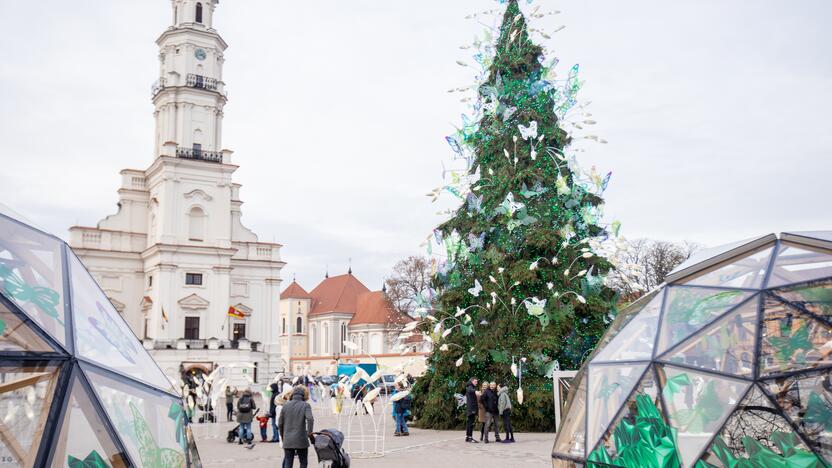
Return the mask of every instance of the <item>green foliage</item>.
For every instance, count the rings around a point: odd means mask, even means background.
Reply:
[[[432,281],[438,295],[431,307],[436,320],[421,330],[437,335],[437,330],[457,322],[450,334],[441,338],[448,350],[440,351],[438,343],[428,361],[428,371],[414,387],[414,409],[419,426],[443,429],[463,426],[463,409],[457,408],[454,394],[463,393],[465,384],[471,376],[516,387],[518,380],[511,374],[510,364],[526,357],[522,377],[524,404],[512,407],[513,425],[519,430],[554,430],[554,414],[550,373],[556,367],[578,369],[606,328],[606,318],[616,299],[613,291],[603,285],[600,278],[611,268],[607,260],[592,253],[586,241],[605,232],[597,223],[602,200],[597,193],[579,182],[563,155],[570,138],[560,127],[557,114],[580,85],[571,77],[565,91],[555,88],[548,79],[550,70],[543,66],[543,49],[529,40],[526,22],[515,0],[508,2],[491,64],[478,91],[483,113],[477,124],[465,124],[453,141],[471,149],[470,175],[478,174],[466,202],[435,232],[448,258]]]

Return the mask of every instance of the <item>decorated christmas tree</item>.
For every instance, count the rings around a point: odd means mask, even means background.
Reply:
[[[616,296],[602,281],[611,266],[602,253],[598,241],[611,235],[599,222],[603,191],[609,178],[581,171],[568,147],[574,137],[573,129],[592,124],[574,96],[580,86],[575,65],[563,80],[555,74],[556,59],[546,60],[543,48],[532,41],[531,33],[547,34],[531,29],[515,0],[509,0],[496,39],[477,40],[475,60],[484,68],[472,103],[473,117],[463,116],[463,125],[448,141],[465,170],[451,172],[450,183],[442,188],[460,199],[460,207],[434,231],[430,244],[442,246],[433,282],[433,296],[425,299],[421,329],[432,336],[435,343],[426,374],[415,384],[415,415],[423,427],[442,428],[460,427],[464,419],[453,394],[459,394],[470,377],[507,384],[514,389],[522,388],[522,394],[512,392],[514,425],[521,430],[553,430],[555,421],[551,374],[554,369],[577,369],[606,329]],[[536,9],[528,14],[536,18],[545,16]],[[567,121],[574,125],[568,131],[564,128]]]

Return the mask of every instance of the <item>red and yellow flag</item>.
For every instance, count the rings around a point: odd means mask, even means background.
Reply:
[[[245,318],[245,314],[239,309],[233,306],[230,306],[227,314],[228,316],[240,319],[244,319]]]

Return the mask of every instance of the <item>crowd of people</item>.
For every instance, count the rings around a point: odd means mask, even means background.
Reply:
[[[510,443],[515,443],[514,435],[511,424],[511,412],[512,406],[507,386],[500,386],[495,382],[484,382],[478,390],[479,380],[475,377],[470,379],[466,385],[465,392],[466,416],[466,443],[489,443],[489,434],[493,427],[495,442]],[[480,436],[479,441],[473,437],[476,420],[480,423]],[[505,437],[501,439],[499,428],[499,419],[502,419]]]

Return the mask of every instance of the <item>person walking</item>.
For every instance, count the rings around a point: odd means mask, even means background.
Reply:
[[[508,390],[508,386],[501,386],[498,392],[498,411],[502,418],[505,435],[504,443],[514,443],[515,441],[510,419],[512,410],[511,399]]]
[[[498,413],[499,413],[498,402],[497,387],[496,382],[491,382],[482,397],[483,405],[485,408],[485,422],[484,426],[485,430],[485,444],[489,443],[488,434],[493,424],[495,436],[495,442],[502,442],[499,434]]]
[[[276,443],[280,441],[279,431],[277,421],[277,400],[280,396],[279,387],[277,383],[273,383],[269,386],[272,393],[269,402],[269,412],[268,416],[271,420],[272,432],[273,432],[271,442]]]
[[[236,392],[233,387],[229,385],[225,389],[225,397],[227,412],[227,421],[230,422],[232,421],[234,408],[234,397]]]
[[[469,443],[476,443],[476,440],[472,437],[474,424],[475,419],[478,413],[478,406],[479,408],[477,393],[476,389],[478,384],[478,379],[474,377],[467,382],[465,389],[466,413],[466,437],[465,441]]]
[[[237,403],[237,421],[239,424],[239,444],[248,443],[248,448],[251,449],[254,445],[253,443],[254,437],[251,430],[251,425],[254,417],[254,413],[257,409],[251,391],[246,388]]]
[[[302,385],[297,385],[292,392],[291,400],[285,404],[280,412],[278,425],[283,441],[284,457],[283,468],[293,468],[294,458],[298,457],[301,468],[307,468],[309,440],[313,440],[314,420],[311,405],[307,402],[309,398],[308,389]]]
[[[482,441],[485,435],[486,425],[485,426],[486,418],[486,410],[484,404],[483,398],[488,389],[488,382],[483,382],[483,383],[480,389],[477,393],[478,409],[478,422],[480,423],[481,431],[480,441]]]
[[[412,398],[408,393],[408,395],[398,400],[393,402],[393,411],[396,422],[396,427],[394,436],[409,436],[409,431],[406,420],[406,413],[410,410],[412,402]],[[400,384],[396,384],[393,395],[403,390]]]

